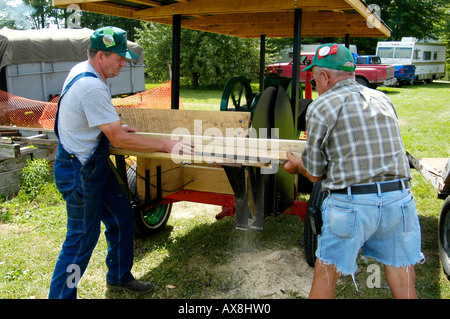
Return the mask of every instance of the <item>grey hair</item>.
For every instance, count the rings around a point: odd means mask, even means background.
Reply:
[[[315,66],[316,72],[319,73],[323,71],[326,71],[332,74],[333,77],[338,77],[344,75],[354,75],[355,73],[353,70],[352,72],[350,71],[340,70],[323,67],[317,66]],[[355,65],[351,63],[353,62],[348,61],[344,63],[344,66],[353,66]]]
[[[95,49],[90,46],[89,46],[87,50],[87,57],[90,58],[94,58],[98,52],[102,52],[107,56],[108,56],[112,53],[111,51],[107,51]]]

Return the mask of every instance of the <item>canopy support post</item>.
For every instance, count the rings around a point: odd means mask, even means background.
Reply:
[[[260,67],[259,86],[259,92],[263,92],[264,88],[264,83],[265,63],[265,42],[266,36],[265,34],[261,34],[260,39]]]
[[[292,113],[294,117],[294,128],[297,128],[298,116],[299,90],[299,80],[300,64],[299,66],[300,54],[301,29],[302,21],[302,9],[295,9],[294,14],[294,22],[293,55],[292,85],[291,88],[292,88],[291,101]]]
[[[181,38],[181,15],[173,15],[172,42],[172,68],[171,91],[171,109],[179,109],[180,91],[180,50],[181,44],[180,46]]]

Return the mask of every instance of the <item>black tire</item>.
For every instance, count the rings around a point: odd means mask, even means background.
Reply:
[[[308,265],[312,267],[314,267],[315,262],[316,258],[315,253],[317,249],[317,235],[315,235],[312,229],[310,219],[310,214],[309,210],[307,210],[305,222],[304,227],[304,231],[303,238],[305,258]]]
[[[134,236],[140,238],[146,238],[155,234],[164,229],[169,219],[171,212],[172,204],[157,204],[148,207],[140,208],[134,208]],[[144,202],[140,198],[137,192],[137,183],[136,164],[127,171],[128,186],[130,191],[135,199],[135,204],[139,205]]]
[[[135,209],[134,216],[134,233],[135,237],[142,238],[146,238],[151,236],[155,234],[164,229],[169,219],[171,212],[172,204],[158,204],[147,208],[141,209]]]
[[[450,281],[450,249],[449,245],[450,241],[450,195],[445,201],[443,207],[441,211],[439,223],[439,247],[441,263],[444,271]]]
[[[320,212],[323,201],[327,196],[327,192],[322,192],[321,187],[321,181],[314,184],[308,203],[307,211],[305,220],[304,231],[304,250],[306,261],[310,267],[314,267],[316,259],[315,253],[317,249],[317,235],[313,231],[310,220],[310,213],[311,207],[316,207]]]
[[[356,77],[356,82],[364,86],[369,87],[369,82],[365,79],[360,77]]]

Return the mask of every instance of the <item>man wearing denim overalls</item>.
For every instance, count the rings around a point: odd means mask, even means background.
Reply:
[[[284,166],[286,171],[293,174],[301,173],[313,182],[322,182],[322,190],[329,194],[321,206],[323,224],[319,235],[313,282],[309,298],[335,298],[335,286],[340,274],[354,276],[357,270],[356,259],[361,248],[365,257],[371,257],[384,264],[386,277],[394,298],[416,298],[414,265],[422,260],[420,226],[410,185],[410,170],[399,128],[397,115],[391,102],[384,93],[359,85],[355,80],[355,62],[349,50],[343,46],[335,44],[325,44],[317,48],[311,65],[303,70],[312,69],[313,75],[312,83],[320,96],[308,107],[306,118],[307,145],[301,159],[288,154],[288,161]]]
[[[182,141],[148,139],[129,133],[137,130],[121,123],[111,100],[110,92],[106,84],[106,79],[118,76],[126,61],[136,59],[137,55],[128,50],[126,31],[115,27],[104,27],[97,30],[92,34],[88,51],[88,60],[80,63],[73,67],[65,81],[59,102],[55,123],[55,132],[59,141],[54,167],[55,181],[66,202],[67,214],[67,235],[56,263],[50,287],[49,298],[77,298],[77,285],[87,266],[100,234],[100,225],[102,221],[106,227],[105,234],[108,245],[106,263],[108,268],[106,282],[108,289],[118,289],[139,292],[151,292],[152,284],[135,280],[131,272],[133,261],[133,213],[130,203],[108,165],[109,145],[136,151],[151,152],[156,151],[193,154],[194,150],[193,146]]]

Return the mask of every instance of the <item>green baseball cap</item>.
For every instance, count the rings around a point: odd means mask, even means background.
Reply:
[[[126,31],[116,27],[108,26],[97,29],[91,36],[90,43],[91,47],[98,50],[109,51],[116,53],[128,59],[133,60],[138,58],[138,55],[129,50],[127,46],[127,35]]]
[[[356,67],[354,58],[350,51],[345,46],[331,43],[327,44],[324,44],[318,47],[315,54],[313,58],[313,62],[307,67],[302,70],[305,71],[309,70],[315,66],[347,71],[352,72],[354,71]]]

